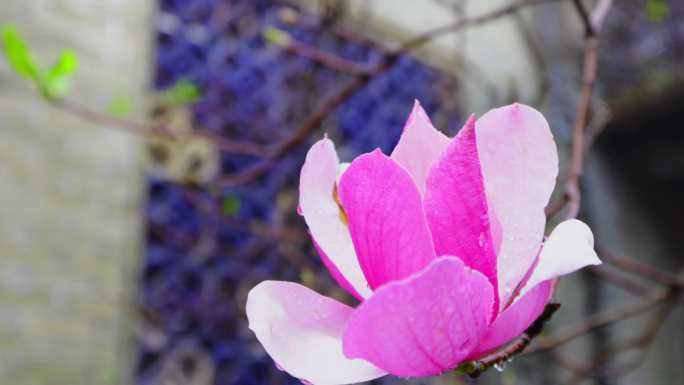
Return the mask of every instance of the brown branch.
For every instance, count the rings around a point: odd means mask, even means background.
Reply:
[[[419,47],[437,37],[472,26],[484,24],[515,12],[525,7],[554,2],[561,0],[516,0],[505,6],[472,18],[463,19],[447,24],[426,32],[406,41],[396,49],[385,53],[379,64],[369,70],[364,66],[322,51],[300,42],[290,42],[288,48],[313,60],[345,72],[354,74],[355,78],[351,81],[336,94],[329,98],[297,129],[288,137],[278,143],[266,145],[245,141],[236,141],[204,131],[194,131],[192,135],[212,141],[219,150],[228,153],[254,156],[263,159],[248,168],[235,174],[221,178],[216,182],[220,186],[232,186],[249,182],[259,177],[269,170],[274,162],[289,150],[307,138],[310,133],[320,126],[330,113],[376,76],[390,69],[401,55]],[[108,115],[74,102],[62,99],[49,101],[56,107],[90,122],[142,136],[159,136],[171,139],[177,138],[165,125],[136,122]]]
[[[379,63],[369,70],[364,66],[336,56],[300,42],[290,41],[286,44],[288,49],[335,69],[355,75],[353,79],[336,94],[325,100],[317,110],[297,129],[289,136],[280,142],[270,145],[266,145],[245,141],[236,141],[204,131],[193,131],[192,135],[214,142],[218,149],[226,153],[255,156],[263,159],[244,170],[232,175],[220,178],[215,182],[220,186],[232,186],[246,183],[259,177],[269,170],[274,162],[288,151],[306,139],[311,132],[318,128],[330,113],[375,77],[391,68],[400,56],[444,34],[457,31],[469,26],[480,25],[518,11],[525,7],[554,2],[561,0],[516,0],[505,6],[472,18],[463,19],[447,24],[426,32],[406,41],[396,49],[385,53]],[[175,135],[164,125],[137,122],[108,115],[74,102],[62,99],[63,100],[48,100],[53,105],[84,120],[94,123],[145,137],[154,136],[177,139]]]
[[[283,47],[287,51],[298,55],[308,59],[330,69],[343,73],[356,76],[360,76],[368,74],[371,69],[369,66],[349,60],[335,54],[324,51],[314,46],[291,38]]]
[[[469,362],[459,368],[473,378],[475,378],[488,369],[493,366],[510,360],[515,356],[523,352],[532,341],[536,337],[541,333],[546,322],[548,322],[560,307],[559,303],[548,303],[541,315],[525,330],[521,336],[505,348],[499,351],[474,361]]]
[[[676,275],[657,268],[649,264],[624,256],[618,255],[598,245],[597,249],[598,253],[602,260],[615,266],[620,269],[637,275],[646,278],[650,279],[667,286],[684,288],[684,280]]]
[[[421,46],[435,38],[445,34],[455,32],[471,26],[480,25],[508,15],[525,7],[554,2],[561,0],[516,0],[505,6],[472,18],[462,19],[455,22],[449,23],[426,32],[404,42],[397,48],[385,54],[377,65],[372,69],[357,76],[337,93],[324,101],[320,107],[297,129],[287,138],[274,146],[273,150],[269,152],[267,157],[246,169],[235,174],[219,178],[216,182],[219,186],[228,187],[244,184],[255,180],[271,169],[272,164],[289,150],[308,138],[310,133],[319,127],[328,115],[374,78],[387,71],[393,67],[399,57]]]
[[[570,163],[570,168],[565,188],[565,193],[568,211],[565,216],[567,220],[578,217],[581,201],[580,179],[583,172],[584,158],[585,151],[584,140],[585,129],[587,124],[592,95],[596,78],[598,39],[595,34],[590,34],[586,37],[584,52],[584,61],[582,81],[582,86],[580,92],[580,100],[577,108],[576,119],[573,128],[573,134],[572,153]]]
[[[593,24],[590,17],[589,12],[581,0],[573,0],[572,2],[584,26],[585,30],[585,36],[589,37],[590,36],[595,36],[596,32]]]
[[[45,99],[53,106],[63,111],[71,114],[91,123],[145,137],[160,137],[172,140],[178,139],[176,135],[163,124],[146,123],[120,118],[100,112],[82,104],[66,99]],[[219,150],[229,153],[256,156],[260,157],[268,154],[269,150],[268,146],[257,144],[252,142],[231,140],[220,135],[216,135],[206,131],[194,131],[190,134],[195,137],[199,137],[210,141],[216,145]]]
[[[481,15],[470,18],[461,19],[444,25],[423,33],[403,43],[398,50],[400,52],[406,52],[419,47],[430,41],[443,35],[449,33],[471,26],[481,25],[516,12],[524,8],[549,3],[556,2],[562,0],[515,0],[506,5]]]
[[[370,76],[357,76],[350,81],[338,92],[324,101],[318,109],[313,114],[309,116],[305,122],[288,137],[274,146],[269,152],[269,156],[244,170],[232,175],[221,177],[215,181],[215,184],[221,187],[229,187],[244,184],[256,179],[271,169],[273,162],[283,155],[289,150],[308,138],[309,134],[320,126],[333,110],[350,98],[357,91],[370,81]]]
[[[581,202],[581,196],[580,179],[583,173],[584,163],[584,157],[587,150],[585,143],[585,136],[588,125],[592,98],[597,72],[597,56],[599,44],[598,33],[612,3],[612,0],[600,0],[593,12],[589,12],[580,0],[572,0],[577,12],[585,28],[585,39],[583,51],[583,59],[582,82],[580,90],[580,98],[573,127],[573,137],[569,170],[565,184],[564,193],[557,202],[550,204],[547,213],[547,217],[551,217],[567,206],[566,219],[576,218],[579,213]]]
[[[647,350],[660,331],[667,318],[678,305],[679,289],[671,288],[667,300],[664,304],[649,321],[638,336],[618,343],[601,352],[597,357],[593,359],[591,365],[578,372],[575,372],[573,377],[567,384],[572,385],[580,383],[587,378],[590,377],[604,369],[605,364],[615,359],[615,357],[623,353],[634,350]],[[638,368],[644,359],[638,359],[635,365],[628,365],[626,370],[621,370],[619,375],[624,375]],[[619,373],[612,373],[610,377],[615,377]]]
[[[551,337],[541,339],[524,354],[526,355],[548,351],[556,348],[568,342],[586,334],[596,329],[604,327],[623,320],[631,318],[651,309],[669,298],[669,291],[659,290],[655,290],[647,299],[637,303],[631,303],[621,307],[594,314],[584,321],[574,326],[567,327],[556,333]]]
[[[569,174],[566,184],[564,198],[568,206],[567,219],[576,218],[579,212],[581,198],[580,177],[582,173],[585,150],[584,132],[587,125],[592,95],[596,78],[598,39],[593,24],[585,37],[585,43],[583,59],[583,71],[580,100],[573,129],[572,155]],[[543,325],[557,309],[549,311],[550,304],[530,328],[510,345],[502,350],[473,363],[466,372],[475,377],[491,366],[507,361],[512,357],[522,353],[540,332]],[[535,351],[547,350],[603,325],[621,319],[632,314],[641,312],[663,299],[658,299],[635,308],[622,309],[615,314],[611,313],[599,315],[587,322],[573,329],[568,330],[546,345],[538,346]],[[429,33],[418,37],[412,41],[417,44],[424,39],[431,38],[440,34],[443,30],[439,28]],[[498,12],[516,12],[515,5],[533,3],[528,1],[520,1],[509,4],[509,8],[503,8]],[[589,19],[588,13],[579,1],[574,1],[586,15],[580,17]],[[561,210],[555,206],[551,206],[551,210]],[[599,19],[595,22],[600,25],[603,19]],[[482,17],[478,19],[486,21],[488,17]]]
[[[590,266],[586,267],[586,270],[601,279],[602,282],[606,282],[620,288],[633,295],[643,297],[649,295],[651,288],[641,283],[609,269],[608,269],[603,265],[599,266]]]

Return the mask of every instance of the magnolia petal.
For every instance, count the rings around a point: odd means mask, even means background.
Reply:
[[[437,255],[456,255],[469,267],[479,271],[489,279],[493,287],[497,289],[497,272],[495,248],[491,230],[498,227],[490,222],[490,217],[493,213],[488,207],[478,155],[474,120],[472,116],[447,148],[443,155],[435,164],[428,175],[424,203],[424,207],[433,239]],[[495,294],[493,310],[498,313],[498,295]]]
[[[358,297],[368,297],[371,293],[356,256],[348,227],[342,221],[340,214],[340,209],[333,197],[333,192],[340,168],[338,158],[332,141],[326,138],[315,143],[308,152],[300,176],[300,210],[319,249],[324,252],[326,265],[335,267],[330,272],[339,283],[342,276],[350,287],[355,290],[349,292]]]
[[[501,346],[514,339],[527,329],[539,316],[543,311],[551,296],[553,283],[549,280],[541,283],[528,292],[527,294],[517,300],[500,314],[489,327],[476,350],[469,359],[476,359]]]
[[[246,310],[250,328],[266,351],[281,369],[295,377],[315,385],[332,385],[356,383],[377,378],[387,374],[364,360],[346,358],[343,353],[341,337],[353,309],[332,299],[323,296],[299,284],[288,282],[264,281],[252,289],[248,296]]]
[[[399,165],[380,151],[376,150],[355,159],[341,177],[338,188],[339,196],[348,219],[349,229],[358,259],[370,287],[374,289],[388,282],[404,278],[420,270],[435,258],[431,236],[427,225],[419,191],[409,174]]]
[[[344,352],[348,358],[362,358],[393,375],[409,377],[435,375],[454,368],[477,347],[489,324],[494,291],[487,278],[477,271],[466,267],[457,257],[443,257],[434,261],[422,271],[404,280],[390,283],[377,290],[373,295],[357,308],[350,318],[343,338]]]
[[[430,120],[418,101],[416,100],[412,111],[406,123],[399,141],[391,154],[391,158],[401,165],[409,172],[421,193],[425,194],[425,186],[426,180],[429,170],[433,163],[437,160],[448,145],[450,141],[448,137],[436,129],[435,129]]]
[[[594,250],[594,239],[591,229],[581,221],[575,219],[571,219],[558,224],[544,244],[535,267],[521,292],[522,295],[541,282],[573,272],[589,265],[598,265],[602,263]]]
[[[323,263],[326,267],[333,278],[341,287],[353,296],[360,301],[364,301],[364,297],[359,294],[353,286],[339,270],[335,264],[331,260],[314,239],[312,237],[312,243],[314,247],[318,253]]]
[[[478,149],[487,196],[493,211],[500,222],[502,235],[497,264],[500,300],[502,304],[506,304],[519,282],[536,259],[543,236],[545,221],[544,209],[554,188],[558,169],[558,158],[556,146],[547,122],[541,113],[531,107],[519,104],[514,104],[489,111],[476,121]]]

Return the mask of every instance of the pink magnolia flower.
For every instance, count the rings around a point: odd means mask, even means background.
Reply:
[[[515,104],[489,111],[476,121],[471,117],[455,138],[449,138],[435,129],[417,101],[396,147],[389,158],[379,150],[359,156],[349,164],[340,164],[332,142],[326,138],[314,144],[308,153],[300,177],[300,208],[321,258],[338,283],[361,302],[356,309],[321,295],[297,283],[264,281],[250,291],[247,302],[248,323],[267,352],[282,369],[305,382],[320,385],[357,383],[389,374],[405,377],[436,375],[456,367],[461,362],[481,357],[517,337],[538,317],[550,299],[554,278],[600,262],[593,249],[593,236],[588,226],[577,220],[562,221],[544,242],[545,208],[554,187],[558,169],[557,149],[547,122],[541,114],[529,106]]]

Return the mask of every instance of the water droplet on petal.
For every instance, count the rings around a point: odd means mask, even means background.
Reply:
[[[507,363],[507,362],[503,361],[505,362],[500,362],[493,365],[494,369],[498,371],[498,372],[502,372],[505,370]]]

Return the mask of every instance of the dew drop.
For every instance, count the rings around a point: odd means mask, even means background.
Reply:
[[[493,365],[494,369],[498,371],[499,372],[503,372],[505,369],[507,365],[507,363],[505,360],[504,362],[500,362]]]
[[[480,247],[484,247],[486,242],[484,233],[480,233],[478,240],[478,243]]]

